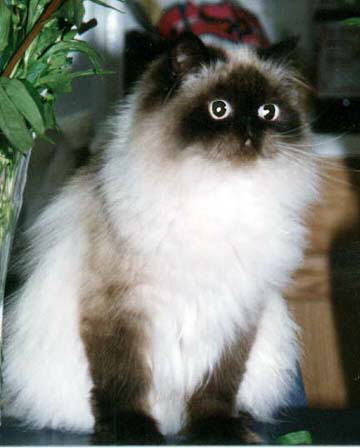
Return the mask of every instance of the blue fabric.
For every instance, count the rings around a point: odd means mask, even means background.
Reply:
[[[92,445],[91,436],[84,434],[75,434],[70,432],[66,432],[50,430],[33,430],[22,427],[16,421],[9,419],[4,419],[2,427],[0,429],[0,446],[7,445],[43,445],[47,446],[54,445],[79,445]],[[291,414],[298,409],[306,407],[307,402],[302,378],[300,368],[298,368],[297,374],[289,398],[288,407],[283,410],[279,410],[277,417],[277,422],[272,424],[255,423],[254,430],[260,434],[266,443],[274,443],[279,436],[291,430],[294,425],[291,421]],[[187,440],[182,437],[172,437],[167,440],[167,444],[179,444],[183,443]]]
[[[256,422],[253,429],[261,436],[266,443],[274,443],[279,436],[284,434],[284,428],[287,422],[292,419],[292,415],[297,410],[302,409],[307,407],[307,400],[303,380],[299,364],[298,367],[292,388],[290,391],[287,402],[286,407],[279,409],[276,414],[274,423],[266,423]]]
[[[303,381],[300,368],[299,365],[297,369],[297,374],[294,382],[293,387],[290,392],[289,399],[289,407],[293,408],[306,407],[307,405],[307,400]]]

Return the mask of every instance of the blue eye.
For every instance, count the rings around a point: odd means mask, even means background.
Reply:
[[[262,119],[268,121],[276,121],[278,118],[280,114],[280,109],[276,104],[268,103],[270,104],[265,104],[259,107],[258,112],[258,116]]]
[[[231,106],[227,101],[220,99],[216,99],[218,100],[214,100],[209,103],[209,112],[212,118],[216,120],[221,120],[227,118],[230,114],[232,110]]]

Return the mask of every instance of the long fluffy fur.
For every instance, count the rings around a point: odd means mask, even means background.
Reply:
[[[286,402],[297,360],[296,327],[288,312],[280,291],[289,283],[290,275],[301,261],[305,234],[302,218],[303,209],[316,197],[316,176],[305,160],[300,164],[280,153],[242,167],[201,157],[195,147],[186,156],[174,159],[165,155],[172,144],[164,130],[168,125],[166,110],[149,120],[137,121],[140,92],[128,98],[127,106],[111,120],[112,136],[106,147],[104,161],[100,168],[79,173],[43,213],[30,233],[32,244],[28,277],[22,289],[11,301],[5,320],[4,376],[5,412],[39,428],[47,427],[85,431],[93,430],[94,420],[90,404],[91,379],[79,327],[82,307],[91,306],[82,293],[89,286],[96,288],[98,280],[94,275],[90,279],[86,261],[94,245],[103,245],[103,252],[97,261],[101,270],[107,264],[114,268],[113,277],[124,276],[132,288],[126,303],[127,309],[145,314],[150,322],[148,362],[152,372],[151,392],[147,398],[152,416],[158,421],[162,433],[171,434],[178,432],[184,425],[187,399],[201,383],[207,372],[212,371],[224,349],[232,344],[238,329],[247,329],[260,312],[261,318],[237,397],[238,407],[263,420],[270,419],[277,408]],[[241,61],[241,50],[237,50],[234,61]],[[243,59],[250,59],[247,49]],[[110,222],[111,232],[104,230]],[[189,85],[200,81],[192,79]]]

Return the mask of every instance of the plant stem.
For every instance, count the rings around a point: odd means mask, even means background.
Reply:
[[[11,77],[13,70],[16,66],[25,53],[27,49],[31,44],[32,42],[40,32],[46,23],[51,17],[54,12],[58,9],[65,0],[52,0],[48,6],[41,15],[30,32],[10,60],[8,64],[3,72],[1,76],[6,77]]]

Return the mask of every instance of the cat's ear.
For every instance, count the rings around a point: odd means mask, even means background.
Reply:
[[[206,47],[199,37],[189,32],[183,34],[175,41],[173,46],[170,51],[170,61],[172,72],[178,76],[182,76],[198,67],[203,63],[207,61],[209,57],[207,48]]]
[[[132,30],[125,33],[125,38],[124,51],[123,55],[124,59],[124,71],[123,76],[125,93],[129,93],[136,82],[144,72],[150,63],[161,54],[166,53],[167,47],[166,48],[167,43],[156,33],[147,31]]]
[[[297,52],[299,40],[299,36],[292,36],[277,43],[267,48],[259,49],[257,52],[261,59],[269,60],[282,61],[295,61],[297,57]]]

